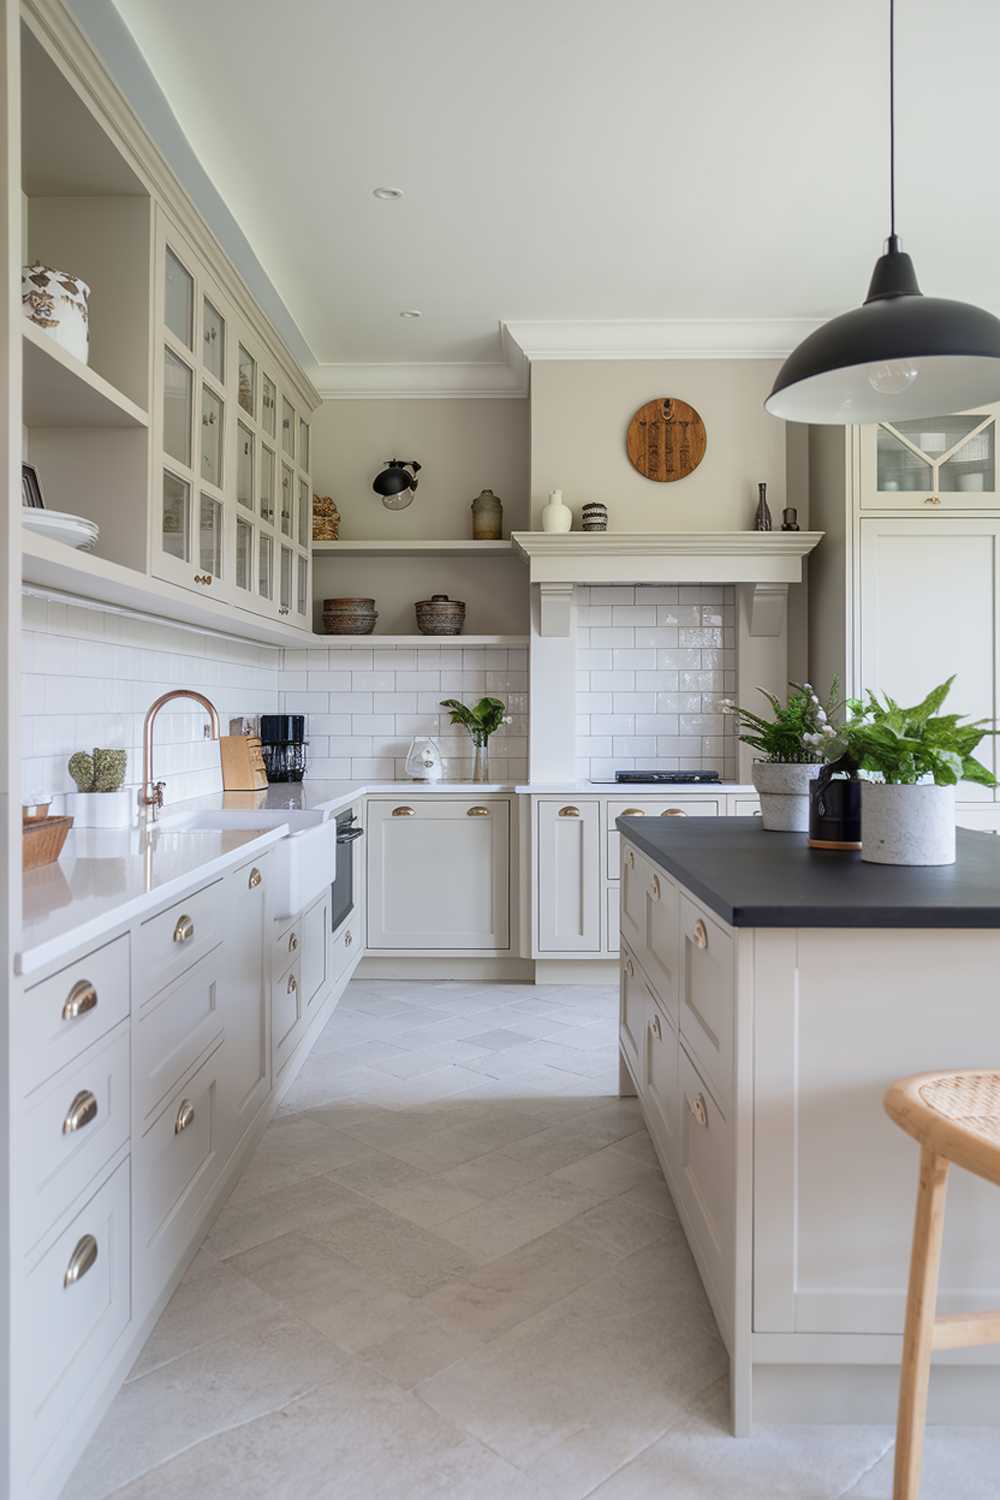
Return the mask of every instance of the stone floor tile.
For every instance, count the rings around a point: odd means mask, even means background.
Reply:
[[[157,1367],[250,1324],[281,1313],[280,1303],[261,1288],[244,1277],[229,1263],[217,1263],[204,1269],[197,1267],[187,1273],[164,1310],[129,1374],[130,1380],[144,1376]]]
[[[368,1201],[361,1211],[324,1226],[315,1236],[331,1246],[339,1255],[392,1289],[417,1298],[440,1285],[468,1274],[478,1263],[476,1256],[441,1235],[447,1224],[433,1231],[417,1226]]]
[[[548,1178],[515,1190],[504,1197],[481,1205],[439,1226],[438,1233],[479,1260],[491,1260],[506,1254],[581,1214],[598,1200],[589,1190]]]
[[[364,1206],[367,1200],[327,1177],[316,1177],[276,1190],[260,1194],[246,1203],[226,1203],[205,1240],[209,1250],[223,1259],[292,1230],[307,1232]]]
[[[926,1428],[921,1495],[921,1500],[982,1500],[995,1500],[1000,1486],[1000,1430],[996,1427],[964,1427],[933,1425]],[[844,1500],[892,1500],[894,1449],[890,1432],[885,1453],[853,1486],[843,1492]]]
[[[482,1201],[481,1196],[444,1182],[439,1178],[421,1175],[418,1180],[404,1181],[391,1186],[367,1188],[365,1193],[391,1212],[420,1226],[433,1227],[475,1207]]]
[[[571,1183],[585,1188],[603,1198],[616,1197],[635,1186],[645,1184],[661,1185],[663,1178],[658,1166],[654,1167],[617,1152],[612,1145],[599,1150],[555,1171],[552,1175],[558,1181]]]

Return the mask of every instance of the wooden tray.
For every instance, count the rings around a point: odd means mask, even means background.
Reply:
[[[58,860],[74,820],[72,816],[54,816],[22,825],[22,867],[24,871],[50,864]]]

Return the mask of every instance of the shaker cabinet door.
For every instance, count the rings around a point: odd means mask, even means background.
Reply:
[[[602,890],[600,836],[600,804],[596,801],[540,802],[537,807],[536,891],[537,913],[537,953],[601,952],[601,910]]]

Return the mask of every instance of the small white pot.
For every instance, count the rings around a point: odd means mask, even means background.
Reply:
[[[879,864],[910,866],[950,865],[956,858],[955,787],[930,784],[894,785],[863,781],[861,797],[862,819],[862,861]]]
[[[58,343],[83,363],[87,363],[89,352],[89,329],[88,302],[90,291],[88,284],[79,278],[36,262],[22,269],[22,308],[28,319],[44,330]]]
[[[129,828],[138,822],[138,791],[135,786],[112,792],[74,792],[65,794],[65,812],[74,817],[74,826],[78,828]]]
[[[557,489],[550,492],[549,499],[541,514],[542,528],[545,533],[567,533],[571,530],[573,516],[570,507],[565,504],[562,497],[562,491]]]
[[[762,827],[770,831],[809,832],[809,786],[823,768],[818,764],[791,763],[787,764],[756,761],[752,764],[751,779],[760,799]]]

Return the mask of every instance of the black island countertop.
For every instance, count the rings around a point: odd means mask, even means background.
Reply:
[[[737,927],[1000,928],[1000,836],[958,829],[956,864],[931,867],[898,867],[863,863],[859,853],[811,850],[804,834],[765,831],[757,820],[744,817],[693,818],[620,817],[615,821],[621,833],[730,925]]]

